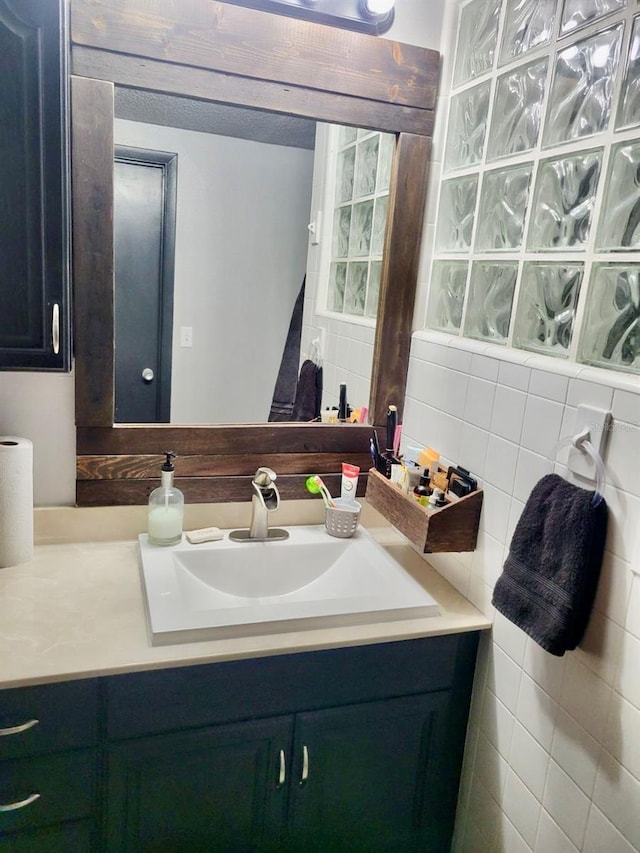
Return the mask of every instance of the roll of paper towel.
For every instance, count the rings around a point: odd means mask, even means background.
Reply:
[[[12,436],[0,436],[0,569],[30,561],[33,557],[33,449],[31,440]]]

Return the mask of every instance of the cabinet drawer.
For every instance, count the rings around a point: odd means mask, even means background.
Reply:
[[[0,833],[25,828],[34,828],[90,816],[94,813],[96,804],[97,750],[90,749],[36,758],[0,762]],[[32,801],[22,807],[18,806],[33,797]]]
[[[72,748],[93,745],[97,742],[98,710],[98,681],[94,679],[30,687],[0,690],[0,761],[10,758],[19,758]]]
[[[108,737],[117,739],[259,717],[274,716],[295,712],[448,689],[465,667],[473,668],[478,637],[477,632],[349,648],[278,656],[116,676],[107,680],[107,719]]]

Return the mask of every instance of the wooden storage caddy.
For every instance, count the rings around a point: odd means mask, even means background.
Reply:
[[[428,508],[421,505],[373,468],[368,473],[366,496],[367,502],[379,512],[396,528],[424,553],[451,552],[464,552],[473,551],[476,546],[483,495],[483,490],[479,489],[440,508]]]

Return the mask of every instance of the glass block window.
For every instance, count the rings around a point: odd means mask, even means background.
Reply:
[[[543,161],[539,164],[535,195],[529,231],[529,248],[533,250],[581,250],[586,245],[590,231],[600,170],[602,151],[579,152],[572,155]]]
[[[480,252],[516,249],[521,245],[531,174],[531,165],[527,164],[520,167],[497,170],[484,173],[481,195],[479,221],[476,238],[476,247]]]
[[[640,372],[640,265],[596,263],[592,271],[589,296],[580,348],[580,360],[601,367],[612,367],[619,370]]]
[[[436,261],[433,266],[432,281],[429,298],[428,313],[429,326],[443,331],[458,331],[461,326],[463,305],[465,293],[468,268],[468,263],[464,261]]]
[[[514,342],[518,347],[544,353],[567,357],[571,343],[577,303],[583,272],[583,264],[549,263],[529,263],[524,264],[520,296],[515,317]]]
[[[492,68],[496,49],[501,0],[471,0],[461,11],[455,60],[454,83],[459,84],[477,76]]]
[[[633,28],[621,94],[617,124],[618,128],[631,127],[635,125],[640,125],[640,15],[633,20]]]
[[[500,109],[493,117],[489,142],[488,159],[492,160],[530,150],[536,146],[539,136],[542,108],[548,64],[546,58],[521,66],[497,79],[495,100],[500,103]]]
[[[610,154],[608,178],[605,189],[603,210],[598,235],[597,246],[600,251],[624,251],[640,249],[640,141],[620,143],[614,146]]]
[[[346,315],[375,319],[377,312],[381,266],[388,208],[391,171],[395,141],[394,135],[346,127],[334,127],[332,131],[334,140],[335,180],[332,202],[331,252],[326,307],[330,311]]]
[[[468,307],[464,324],[465,336],[502,344],[507,342],[512,304],[517,274],[517,264],[511,263],[503,264],[477,261],[473,264],[470,278]]]
[[[437,204],[435,239],[426,314],[426,327],[609,369],[640,373],[640,33],[640,6],[632,0],[460,0],[441,180]]]
[[[556,0],[516,0],[507,4],[505,11],[500,58],[500,65],[509,62],[533,49],[549,43],[552,35],[555,16]]]
[[[470,250],[475,213],[475,208],[478,180],[477,175],[443,181],[440,193],[440,211],[436,237],[436,245],[441,251],[458,252],[464,252]]]
[[[467,90],[454,98],[451,107],[451,118],[449,126],[449,134],[446,147],[446,165],[448,169],[462,167],[475,164],[481,161],[484,149],[487,116],[490,99],[490,84],[487,80],[485,83]]]
[[[544,144],[548,146],[607,130],[614,84],[618,65],[622,32],[622,23],[560,50],[556,56],[553,84],[550,94],[544,133]]]
[[[623,8],[627,5],[626,0],[564,0],[563,10],[561,22],[561,32],[564,34],[583,26],[596,19]]]

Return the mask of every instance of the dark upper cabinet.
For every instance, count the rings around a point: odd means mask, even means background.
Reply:
[[[66,130],[68,94],[66,0],[0,0],[0,62],[2,85],[0,89],[0,369],[69,370],[70,362],[68,135]]]

